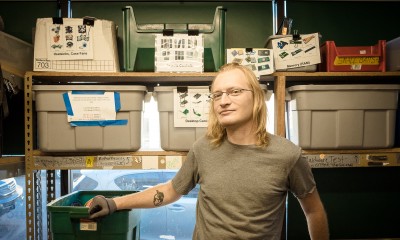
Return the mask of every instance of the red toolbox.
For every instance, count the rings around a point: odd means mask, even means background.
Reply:
[[[351,72],[355,71],[372,72],[386,72],[386,63],[385,65],[386,57],[386,40],[379,40],[377,44],[373,46],[361,46],[339,47],[336,46],[334,41],[327,41],[320,46],[321,58],[320,71],[335,72]]]

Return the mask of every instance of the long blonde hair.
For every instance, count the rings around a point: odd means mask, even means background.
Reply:
[[[217,75],[212,82],[211,87],[211,92],[214,85],[215,80],[220,74],[225,72],[230,71],[237,69],[243,72],[247,81],[248,82],[253,93],[254,102],[253,107],[253,112],[252,117],[257,137],[256,145],[262,147],[266,147],[269,143],[269,139],[268,134],[266,129],[267,113],[264,90],[261,87],[257,78],[253,72],[248,68],[244,66],[234,63],[229,63],[221,67]],[[209,113],[208,125],[207,132],[207,136],[210,140],[213,146],[217,147],[221,144],[224,139],[226,135],[226,129],[219,123],[218,119],[211,102]]]

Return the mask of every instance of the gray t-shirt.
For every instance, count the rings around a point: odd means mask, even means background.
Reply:
[[[315,182],[309,165],[305,158],[301,157],[301,149],[285,138],[270,134],[270,145],[266,148],[261,148],[254,145],[235,145],[226,140],[217,148],[211,147],[207,138],[203,137],[195,142],[181,168],[171,182],[178,193],[185,195],[198,183],[200,187],[197,204],[196,224],[192,239],[199,240],[215,239],[222,240],[280,239],[285,212],[285,202],[287,191],[291,191],[296,197],[301,198],[315,189]]]

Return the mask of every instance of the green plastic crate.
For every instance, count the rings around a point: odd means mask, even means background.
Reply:
[[[213,72],[218,71],[221,66],[225,63],[225,32],[226,10],[221,6],[216,7],[213,22],[209,24],[201,23],[167,24],[163,23],[159,24],[138,24],[137,25],[132,6],[127,6],[122,9],[123,13],[123,58],[122,71],[150,72],[154,72],[155,38],[155,34],[162,34],[167,30],[171,30],[175,33],[181,33],[185,34],[191,32],[197,32],[204,35],[204,72]]]
[[[134,193],[134,191],[76,191],[52,201],[46,205],[50,220],[50,230],[53,240],[123,240],[139,240],[140,209],[118,211],[110,215],[96,221],[88,221],[88,207],[83,206],[85,203],[96,195],[102,195],[108,197],[113,197]]]

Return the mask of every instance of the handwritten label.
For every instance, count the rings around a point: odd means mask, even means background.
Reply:
[[[50,169],[59,169],[60,167],[61,166],[65,168],[84,168],[86,165],[86,158],[82,156],[66,156],[62,157],[42,156],[36,156],[35,158],[34,156],[35,165],[36,167],[40,167]]]
[[[166,156],[166,169],[179,169],[182,165],[182,156]]]
[[[96,166],[100,167],[119,166],[132,166],[134,160],[132,156],[98,156]]]
[[[331,154],[333,155],[327,154],[329,155],[321,154],[317,154],[313,155],[304,155],[312,168],[322,168],[343,167],[352,167],[360,165],[360,155],[356,154]]]

